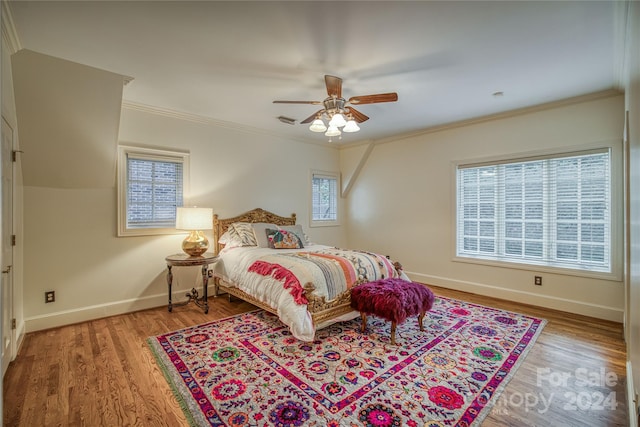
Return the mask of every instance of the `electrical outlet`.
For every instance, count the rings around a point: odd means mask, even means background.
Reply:
[[[46,291],[45,294],[45,303],[50,303],[55,302],[55,291]]]
[[[213,276],[213,270],[208,270],[207,272],[208,278],[212,278]]]
[[[534,276],[534,285],[541,286],[542,286],[542,276]]]

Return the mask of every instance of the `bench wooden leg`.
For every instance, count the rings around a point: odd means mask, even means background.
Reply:
[[[418,317],[418,320],[420,331],[424,331],[423,322],[424,317],[426,312],[422,312]]]
[[[364,333],[366,329],[367,320],[367,316],[366,313],[362,312],[361,313],[361,332]]]
[[[391,343],[392,345],[396,345],[395,337],[397,324],[396,324],[395,320],[394,322],[392,322],[390,334],[391,336]]]

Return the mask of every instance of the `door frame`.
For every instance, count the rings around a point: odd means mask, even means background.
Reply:
[[[0,331],[4,331],[5,310],[8,310],[8,318],[11,323],[15,317],[15,306],[13,272],[13,268],[9,268],[8,272],[2,274],[0,284],[9,288],[7,294],[9,301],[4,301],[2,295],[4,295],[4,289],[0,293],[0,309],[2,312],[0,318]],[[11,193],[9,218],[5,218],[2,203],[2,198],[0,198],[0,220],[3,224],[0,227],[0,262],[1,270],[5,271],[7,261],[3,257],[4,249],[2,246],[3,239],[8,238],[3,234],[4,222],[7,221],[10,235],[13,235],[14,205],[14,183],[15,178],[14,173],[13,158],[10,156],[8,164],[11,169]],[[14,145],[15,132],[8,120],[2,115],[2,137],[0,149],[0,166],[2,166],[6,160],[3,155],[12,156]],[[4,377],[10,361],[15,360],[17,349],[17,344],[16,329],[9,325],[10,331],[9,336],[10,342],[7,348],[8,354],[2,354],[2,377]],[[13,248],[12,244],[10,248],[11,254],[11,261],[10,266],[13,267]],[[0,197],[3,195],[0,190]],[[6,148],[4,144],[8,145]]]

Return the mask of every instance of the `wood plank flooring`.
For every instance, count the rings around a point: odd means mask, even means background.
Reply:
[[[222,297],[209,299],[210,309],[208,316],[193,304],[183,307],[176,307],[171,314],[163,307],[27,334],[16,360],[10,364],[3,383],[4,409],[3,426],[188,426],[182,411],[144,341],[147,337],[252,310],[253,305],[236,300],[231,302]],[[548,319],[547,324],[523,364],[508,384],[482,426],[624,426],[628,425],[625,370],[625,348],[621,324],[435,287],[431,287],[435,294]]]

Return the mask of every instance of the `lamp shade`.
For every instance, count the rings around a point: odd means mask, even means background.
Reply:
[[[184,207],[178,207],[176,214],[176,229],[185,230],[208,230],[213,228],[213,210],[210,208]]]

